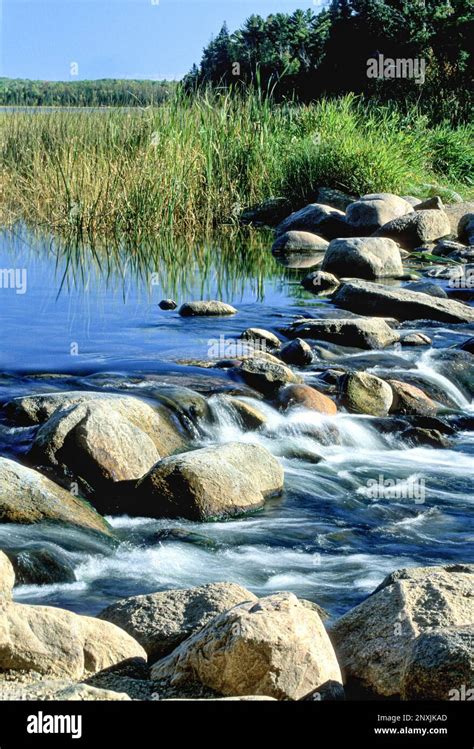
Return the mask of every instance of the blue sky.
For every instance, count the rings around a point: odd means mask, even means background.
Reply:
[[[318,8],[312,0],[283,1],[279,0],[0,0],[0,76],[49,80],[71,80],[116,77],[121,78],[179,78],[189,70],[193,62],[199,62],[202,50],[212,35],[217,33],[225,19],[231,31],[238,28],[249,15],[256,12],[263,16],[277,12],[291,12],[298,8]]]

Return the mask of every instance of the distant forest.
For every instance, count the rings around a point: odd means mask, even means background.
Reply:
[[[0,78],[0,105],[11,106],[138,106],[158,105],[166,101],[177,86],[176,82],[166,81],[131,80],[106,79],[102,80],[61,82],[53,82]]]

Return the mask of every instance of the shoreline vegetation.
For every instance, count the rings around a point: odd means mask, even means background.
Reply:
[[[472,169],[474,154],[472,125],[431,124],[416,108],[404,114],[394,104],[379,106],[352,95],[305,104],[293,102],[277,103],[260,92],[214,91],[209,89],[191,96],[178,89],[162,106],[146,109],[38,113],[0,113],[2,181],[0,220],[9,227],[19,220],[78,241],[125,240],[135,243],[144,237],[170,232],[187,236],[209,234],[222,224],[237,224],[243,210],[274,196],[286,198],[293,211],[315,200],[316,187],[323,185],[355,195],[386,191],[423,198],[439,194],[447,203],[473,196]]]

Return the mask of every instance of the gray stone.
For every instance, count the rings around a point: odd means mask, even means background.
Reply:
[[[409,213],[413,212],[413,208],[411,204],[402,198],[390,193],[367,194],[348,206],[346,212],[347,221],[358,233],[369,234],[373,232],[391,220]]]
[[[0,550],[0,600],[4,599],[11,600],[12,592],[15,582],[15,573],[12,565],[8,557]]]
[[[300,338],[327,341],[344,346],[366,349],[375,349],[384,348],[399,341],[399,334],[391,329],[383,319],[358,318],[314,319],[310,318],[295,321],[287,328],[281,329],[288,338]]]
[[[339,236],[346,236],[349,230],[344,212],[323,204],[314,203],[307,206],[298,211],[294,212],[275,228],[278,236],[290,231],[304,231],[319,235],[329,239]]]
[[[375,416],[386,416],[389,412],[392,406],[393,400],[393,394],[392,389],[388,383],[377,377],[365,372],[355,372],[347,375],[342,382],[342,401],[347,410],[353,413],[365,414]]]
[[[415,211],[424,210],[429,210],[433,209],[438,210],[444,210],[444,204],[440,196],[434,196],[416,204],[415,206]]]
[[[272,253],[275,254],[282,252],[294,250],[302,250],[314,252],[324,252],[328,246],[329,242],[325,239],[315,234],[305,231],[288,231],[278,236],[272,247]]]
[[[375,236],[380,237],[387,237],[392,239],[406,249],[414,249],[427,242],[431,242],[444,237],[450,235],[451,229],[448,217],[442,210],[417,210],[412,213],[393,219],[385,224],[375,232]]]
[[[403,287],[406,289],[423,293],[435,297],[447,299],[448,295],[447,294],[442,287],[435,283],[430,282],[425,280],[421,280],[408,283]]]
[[[236,371],[246,384],[265,395],[270,396],[274,394],[279,388],[286,384],[293,383],[298,383],[302,381],[300,377],[294,373],[291,369],[283,364],[277,364],[254,357],[244,361]]]
[[[292,364],[298,366],[304,366],[311,363],[313,359],[313,353],[311,348],[304,340],[297,338],[281,347],[279,354],[280,358],[287,364]]]
[[[321,295],[328,295],[334,292],[339,287],[340,283],[339,279],[331,273],[323,272],[320,270],[309,273],[301,282],[304,289],[314,294]]]
[[[380,277],[397,277],[402,275],[403,269],[399,248],[395,242],[389,239],[380,239],[376,237],[360,238],[336,239],[330,242],[320,270],[329,272],[341,277],[357,277],[369,279]]]
[[[237,310],[231,305],[218,300],[211,300],[207,301],[194,301],[183,304],[179,310],[179,314],[184,317],[197,316],[227,316],[236,314]]]

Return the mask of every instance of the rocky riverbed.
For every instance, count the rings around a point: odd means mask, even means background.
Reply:
[[[0,695],[2,699],[78,699],[263,698],[280,700],[360,698],[454,699],[474,688],[474,586],[470,539],[474,440],[473,387],[474,205],[381,194],[350,198],[334,191],[319,190],[318,202],[284,216],[278,199],[245,213],[245,222],[274,227],[273,255],[277,267],[291,269],[291,285],[305,303],[258,305],[250,316],[247,306],[222,294],[209,298],[165,299],[160,306],[166,340],[197,334],[199,346],[174,346],[154,357],[79,358],[51,373],[28,366],[5,366],[1,384],[0,463]]]

